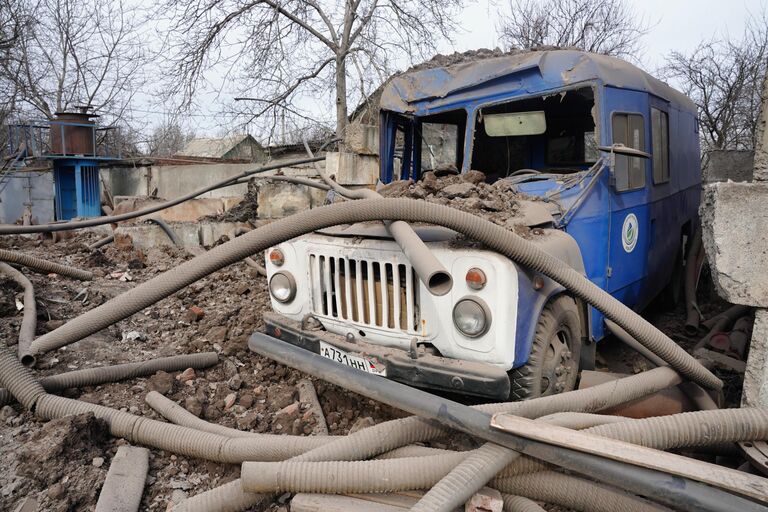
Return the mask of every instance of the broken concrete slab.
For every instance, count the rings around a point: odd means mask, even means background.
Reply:
[[[95,512],[135,512],[139,509],[149,466],[149,449],[125,445],[119,447],[110,465],[104,485],[95,508]]]
[[[700,210],[702,226],[702,238],[716,287],[720,296],[731,303],[761,307],[768,306],[768,252],[768,183],[739,183],[725,182],[706,186]]]
[[[219,215],[230,209],[242,201],[242,196],[235,197],[196,198],[149,215],[137,218],[138,221],[145,220],[150,217],[158,217],[169,222],[175,222],[194,221],[201,217],[212,215]],[[154,199],[142,197],[115,196],[116,205],[113,215],[131,212],[166,202],[164,199]]]
[[[768,310],[760,309],[756,310],[749,355],[746,366],[743,384],[742,401],[742,407],[768,407]]]
[[[344,152],[330,152],[326,154],[326,171],[328,175],[335,175],[336,181],[342,185],[358,185],[371,186],[375,185],[379,177],[379,159],[375,156]]]
[[[210,247],[223,236],[228,236],[238,227],[251,228],[247,223],[229,222],[182,222],[169,225],[175,232],[185,248],[204,247]],[[116,239],[129,240],[134,249],[146,250],[153,247],[172,246],[174,245],[170,238],[159,226],[152,224],[141,224],[139,225],[121,225],[115,231]]]
[[[345,129],[345,133],[344,142],[346,149],[354,153],[360,154],[377,156],[379,153],[379,130],[377,126],[368,125],[359,123],[350,123]]]
[[[502,512],[503,506],[503,499],[501,494],[498,490],[487,487],[484,487],[472,496],[465,504],[465,512]]]

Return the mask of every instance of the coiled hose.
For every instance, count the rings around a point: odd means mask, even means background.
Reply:
[[[97,417],[105,420],[109,426],[111,434],[135,443],[146,445],[188,456],[219,462],[240,463],[246,460],[282,460],[303,453],[329,441],[323,437],[279,436],[263,434],[259,437],[232,438],[157,421],[106,407],[49,394],[45,390],[28,369],[24,367],[6,346],[0,344],[0,383],[27,409],[35,412],[38,417],[48,420],[78,414],[92,412]]]
[[[34,289],[33,285],[24,274],[5,263],[0,262],[0,273],[4,274],[17,283],[24,291],[24,300],[23,298],[24,310],[21,325],[19,330],[17,351],[20,358],[29,353],[29,347],[35,338],[37,321],[37,310]]]
[[[367,461],[339,461],[328,463],[293,461],[271,462],[244,462],[242,468],[241,477],[245,491],[262,492],[303,492],[342,493],[387,492],[432,488],[411,510],[454,510],[492,479],[496,482],[521,474],[545,471],[549,466],[536,460],[524,457],[512,462],[519,454],[507,449],[506,458],[499,456],[498,445],[487,443],[478,449],[468,452],[441,452],[434,455],[420,455],[421,448],[404,448],[402,452],[416,457]],[[732,409],[727,410],[703,411],[606,424],[586,429],[588,433],[660,450],[715,445],[731,442],[768,439],[768,409]],[[443,477],[457,474],[452,482],[443,483]],[[402,462],[402,469],[398,470],[393,460]]]
[[[495,483],[494,487],[503,493],[523,496],[534,500],[562,506],[568,509],[587,512],[661,512],[667,509],[615,489],[580,478],[550,471],[528,475],[523,475],[501,480]]]
[[[255,269],[260,275],[265,276],[267,275],[266,269],[249,256],[243,260],[247,265]],[[244,227],[236,227],[230,232],[229,236],[230,240],[235,238],[252,230]]]
[[[476,405],[472,407],[488,414],[507,413],[534,419],[543,416],[563,411],[594,412],[609,408],[656,392],[681,382],[680,376],[668,367],[662,367],[584,389],[518,402]],[[411,416],[378,424],[341,438],[326,446],[316,449],[311,455],[317,460],[345,460],[361,460],[411,444],[431,440],[445,434],[447,430],[437,423],[415,416]]]
[[[525,497],[506,494],[507,495],[503,495],[503,508],[504,512],[546,512],[544,508],[540,507],[536,502]]]
[[[412,266],[416,274],[428,290],[434,295],[440,296],[446,294],[451,290],[453,283],[451,275],[429,249],[408,223],[399,220],[389,221],[384,220],[384,224],[387,230],[397,243]],[[351,189],[342,186],[328,176],[316,161],[314,165],[318,174],[327,186],[344,197],[350,199],[378,199],[383,198],[380,194],[367,188]],[[304,146],[307,153],[310,157],[314,156],[307,141],[304,139]]]
[[[65,389],[92,386],[133,378],[152,375],[158,371],[179,371],[187,368],[202,369],[215,365],[218,361],[218,355],[214,352],[207,352],[203,353],[179,355],[159,358],[150,360],[103,367],[84,369],[41,378],[39,382],[47,392],[57,392]],[[13,398],[8,389],[0,388],[0,407],[12,402]]]
[[[147,218],[147,221],[155,224],[161,228],[171,241],[175,247],[183,248],[183,244],[174,230],[163,220],[157,217]]]
[[[91,272],[56,263],[43,259],[30,256],[19,252],[0,249],[0,261],[21,265],[29,268],[47,273],[55,273],[64,276],[85,281],[91,280],[93,276]]]
[[[89,251],[90,250],[95,250],[113,242],[115,238],[115,237],[114,233],[103,238],[88,246]]]
[[[199,418],[171,400],[156,391],[150,391],[145,397],[145,402],[155,411],[172,423],[197,430],[216,434],[228,437],[237,437],[246,438],[250,437],[263,438],[264,435],[251,432],[243,431],[208,422]],[[327,436],[328,442],[333,439],[333,436]]]
[[[655,327],[580,274],[526,240],[500,226],[470,214],[439,205],[405,199],[372,199],[331,205],[299,213],[264,226],[224,244],[136,287],[39,338],[32,345],[32,352],[36,354],[66,345],[108,326],[150,305],[213,272],[271,246],[321,228],[352,222],[387,219],[429,223],[444,226],[464,234],[509,257],[523,266],[541,273],[561,284],[573,294],[593,306],[624,329],[636,339],[663,359],[682,375],[710,389],[719,389],[723,383],[686,352]]]
[[[411,508],[411,512],[422,512],[440,510],[450,511],[460,506],[464,503],[507,465],[520,457],[519,453],[492,443],[487,443],[474,451],[452,469],[444,476]]]
[[[411,510],[417,512],[450,511],[458,507],[483,487],[493,478],[502,471],[507,476],[545,470],[547,465],[529,457],[520,457],[519,453],[493,443],[486,443],[451,470],[425,494]],[[591,426],[626,421],[626,418],[593,414],[569,412],[541,417],[536,421],[549,422],[568,428],[581,429],[587,424]]]
[[[248,492],[278,492],[343,493],[376,493],[391,492],[410,489],[427,489],[454,467],[468,456],[463,451],[448,454],[369,461],[321,461],[248,462],[242,466],[241,477],[243,489]]]

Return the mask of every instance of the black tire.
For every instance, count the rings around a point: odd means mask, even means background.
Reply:
[[[550,300],[543,309],[538,319],[528,363],[510,371],[511,390],[510,400],[524,400],[569,391],[575,388],[578,377],[581,343],[583,331],[578,306],[571,296],[561,295]]]

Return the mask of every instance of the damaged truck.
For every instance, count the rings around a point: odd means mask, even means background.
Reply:
[[[673,301],[678,292],[686,244],[697,222],[701,178],[696,107],[687,97],[624,60],[569,49],[518,53],[444,67],[416,70],[396,76],[384,88],[380,103],[380,181],[385,184],[400,180],[434,181],[481,171],[485,183],[514,197],[516,215],[509,226],[631,308],[639,312],[661,294]],[[532,398],[571,390],[576,386],[580,369],[594,369],[595,344],[608,334],[603,315],[548,278],[531,271],[497,253],[459,239],[455,232],[437,226],[413,226],[415,232],[450,274],[452,281],[440,289],[429,289],[382,223],[361,223],[317,231],[266,251],[266,264],[273,311],[265,315],[266,333],[353,367],[415,386],[499,400]]]

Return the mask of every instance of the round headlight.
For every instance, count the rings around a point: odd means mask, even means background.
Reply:
[[[469,298],[458,301],[453,310],[453,320],[456,327],[461,333],[469,337],[477,337],[483,334],[487,331],[490,324],[490,312],[487,307],[480,299],[474,298]]]
[[[290,302],[295,297],[296,291],[296,285],[293,276],[287,272],[278,272],[271,277],[269,283],[269,290],[273,297],[278,301],[282,303]]]

